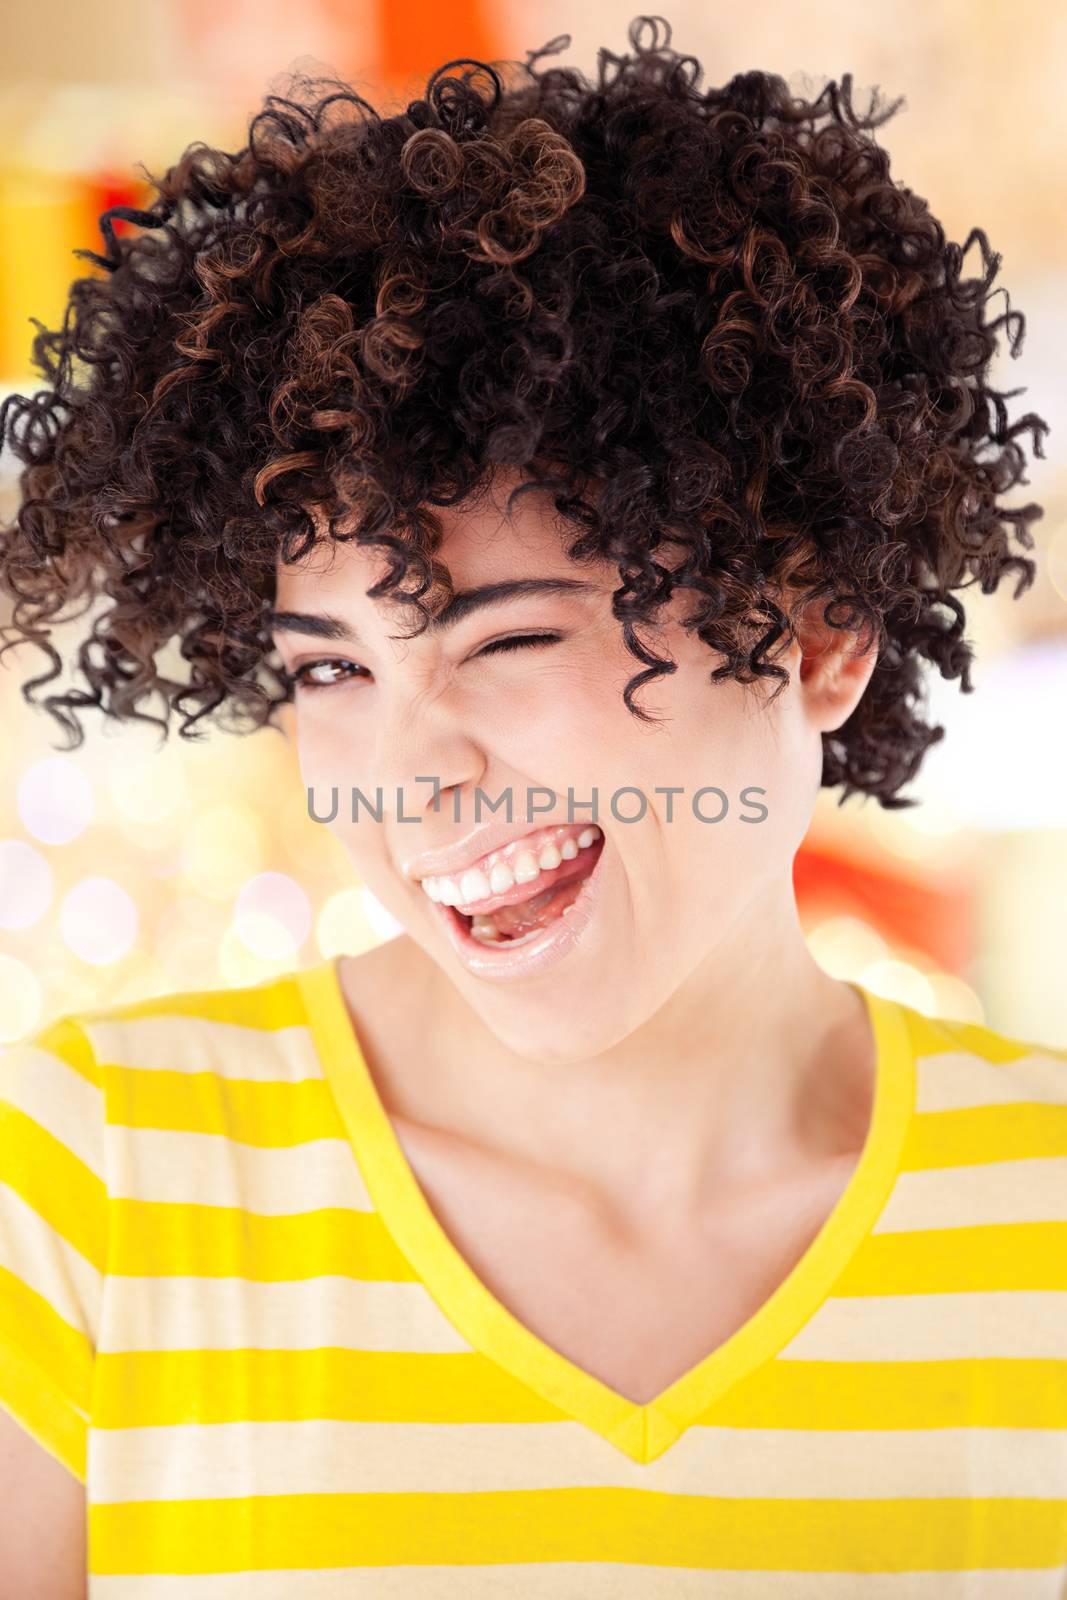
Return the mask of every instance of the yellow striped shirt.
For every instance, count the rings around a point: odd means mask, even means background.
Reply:
[[[332,961],[253,986],[180,993],[64,1017],[0,1054],[0,1404],[87,1485],[90,1600],[707,1600],[1062,1600],[1067,1591],[1067,1050],[1018,1040],[979,1026],[934,1020],[861,989],[875,1029],[878,1065],[873,1118],[860,1159],[832,1214],[786,1280],[740,1329],[649,1404],[635,1404],[563,1357],[518,1321],[475,1275],[436,1219],[397,1140],[355,1036]]]

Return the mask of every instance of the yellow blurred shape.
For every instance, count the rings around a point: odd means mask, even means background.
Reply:
[[[218,965],[222,982],[228,986],[242,986],[251,985],[293,969],[294,961],[282,958],[270,959],[256,953],[245,941],[236,925],[232,923],[225,931],[219,943]]]
[[[114,807],[129,821],[144,824],[155,824],[172,817],[186,803],[186,785],[184,771],[178,759],[165,752],[138,760],[121,768],[110,781],[109,788]]]
[[[936,1014],[936,998],[935,991],[928,977],[908,962],[897,959],[884,959],[872,963],[859,974],[859,982],[874,993],[888,999],[902,1003],[928,1016]]]
[[[110,990],[108,1004],[118,1005],[160,995],[166,992],[170,986],[166,969],[152,954],[142,949],[136,948],[131,950],[126,969],[120,981]]]
[[[1067,524],[1059,528],[1048,545],[1046,557],[1048,574],[1053,587],[1063,600],[1067,600]]]
[[[172,951],[193,941],[207,941],[214,953],[222,928],[225,914],[216,903],[192,896],[178,896],[160,916],[156,925],[154,944],[157,954],[163,962],[169,965]]]
[[[189,886],[201,894],[215,900],[230,900],[246,880],[260,869],[264,853],[263,831],[257,815],[251,806],[240,802],[212,806],[193,816],[189,823],[182,853],[182,872]]]
[[[986,1018],[983,1004],[974,989],[955,975],[944,973],[929,973],[926,977],[935,997],[934,1015],[950,1019],[986,1026]]]
[[[188,932],[183,935],[177,935],[168,942],[160,957],[160,963],[166,974],[168,991],[218,987],[221,980],[218,958],[219,941],[216,937]]]
[[[313,821],[308,814],[306,788],[298,787],[279,809],[279,834],[282,847],[289,859],[304,871],[315,873],[336,872],[348,859],[343,847],[328,826]]]
[[[817,924],[807,935],[807,942],[814,959],[832,978],[855,982],[862,971],[886,957],[888,949],[885,941],[875,929],[858,918],[847,915],[832,916]]]
[[[330,959],[340,954],[357,954],[376,947],[384,941],[372,926],[366,912],[362,887],[343,889],[329,898],[319,913],[315,928],[316,941],[324,958]]]
[[[250,910],[237,912],[232,926],[239,938],[252,953],[263,960],[284,962],[291,967],[297,964],[298,948],[291,933],[281,920],[263,911]]]
[[[954,808],[940,796],[928,793],[922,797],[921,804],[907,811],[896,813],[877,808],[870,820],[872,834],[880,847],[897,859],[913,862],[935,862],[940,871],[958,866],[974,848],[974,838]]]
[[[43,996],[40,984],[32,970],[23,962],[12,956],[0,953],[0,1043],[10,1043],[23,1039],[37,1028],[43,1017]]]
[[[99,229],[95,225],[84,181],[78,175],[8,164],[0,166],[0,372],[33,374],[24,381],[33,387],[42,380],[31,368],[30,351],[37,330],[29,319],[34,316],[53,330],[61,327],[69,288],[74,279],[89,274],[103,276],[91,263],[70,253],[77,248],[101,249]]]

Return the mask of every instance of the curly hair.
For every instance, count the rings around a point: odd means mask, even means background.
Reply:
[[[1047,422],[1031,413],[1009,425],[1004,394],[987,382],[1002,326],[1016,356],[1026,324],[1017,310],[984,320],[999,262],[980,227],[953,244],[922,198],[896,181],[872,133],[902,102],[854,110],[851,73],[805,100],[776,75],[750,70],[700,92],[701,63],[673,51],[665,19],[640,16],[629,25],[630,56],[599,50],[597,79],[535,62],[571,43],[566,34],[504,67],[458,57],[429,76],[423,97],[384,117],[339,79],[292,72],[249,121],[247,146],[232,154],[194,142],[160,179],[148,209],[114,206],[98,219],[107,254],[77,250],[102,270],[74,279],[60,332],[36,322],[33,357],[48,387],[3,403],[0,433],[22,462],[19,509],[0,533],[0,588],[15,600],[7,645],[31,639],[48,654],[52,669],[22,686],[25,700],[62,670],[48,633],[67,603],[106,601],[73,660],[84,684],[43,702],[77,746],[79,706],[153,722],[193,738],[205,716],[242,733],[269,724],[294,684],[273,653],[269,617],[277,570],[329,538],[382,547],[389,570],[373,590],[428,618],[452,591],[434,506],[456,505],[505,465],[552,493],[570,558],[618,564],[612,610],[640,670],[623,691],[631,714],[640,685],[676,668],[639,637],[676,588],[695,596],[685,625],[722,658],[710,679],[788,680],[774,649],[793,640],[800,604],[823,599],[823,621],[878,641],[878,663],[854,712],[823,744],[822,784],[874,795],[888,808],[944,730],[924,722],[924,661],[971,690],[960,590],[978,580],[987,595],[1015,568],[1017,598],[1034,580],[1029,523],[1044,513],[1036,503],[1007,510],[997,498],[1025,478],[1024,430],[1039,457]],[[166,676],[158,657],[173,642],[188,665],[187,682]],[[960,276],[971,243],[981,246],[982,275]],[[116,238],[112,217],[146,230]],[[162,716],[138,707],[159,692]]]

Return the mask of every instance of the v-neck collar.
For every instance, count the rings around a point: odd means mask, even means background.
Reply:
[[[892,1186],[914,1097],[914,1059],[901,1006],[852,983],[866,1004],[876,1043],[876,1073],[872,1115],[863,1149],[843,1192],[815,1238],[776,1290],[732,1335],[647,1403],[635,1403],[569,1360],[520,1322],[477,1276],[438,1221],[401,1146],[371,1074],[347,1007],[335,958],[295,972],[314,1046],[333,1092],[369,1194],[383,1222],[445,1315],[476,1349],[571,1418],[594,1431],[635,1462],[648,1463],[663,1454],[722,1393],[780,1350],[815,1312],[877,1218]]]

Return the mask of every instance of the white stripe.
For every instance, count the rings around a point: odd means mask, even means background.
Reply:
[[[1057,1157],[1030,1157],[959,1166],[905,1171],[898,1175],[892,1191],[872,1230],[875,1234],[982,1225],[1053,1221],[1067,1221],[1067,1156]]]
[[[1065,1569],[982,1569],[888,1573],[841,1572],[726,1571],[604,1562],[547,1563],[438,1566],[415,1565],[203,1575],[96,1577],[90,1579],[90,1600],[479,1600],[673,1600],[1063,1600]]]
[[[1033,1052],[1009,1062],[995,1063],[969,1052],[948,1052],[916,1059],[916,1110],[920,1112],[955,1110],[988,1105],[1018,1103],[1067,1103],[1067,1052],[1061,1058],[1046,1052]]]
[[[467,1493],[600,1487],[731,1498],[801,1498],[806,1499],[1032,1497],[1067,1492],[1067,1430],[968,1428],[880,1430],[803,1430],[693,1426],[659,1460],[636,1464],[577,1422],[494,1424],[454,1423],[361,1423],[319,1419],[303,1422],[247,1422],[92,1430],[89,1445],[89,1473],[99,1501],[140,1500],[154,1488],[168,1500],[241,1497],[253,1487],[256,1495],[400,1493]]]
[[[85,1024],[100,1063],[138,1069],[192,1073],[212,1072],[228,1079],[267,1082],[323,1078],[323,1073],[306,1024],[297,1024],[275,1029],[259,1029],[241,1024],[176,1013],[111,1020],[92,1020]]]
[[[1067,1360],[1067,1291],[987,1291],[829,1297],[775,1358],[782,1359],[862,1362],[988,1358]]]
[[[113,1198],[155,1202],[237,1206],[262,1215],[278,1216],[329,1207],[346,1207],[363,1213],[375,1210],[350,1143],[344,1138],[321,1138],[289,1146],[257,1147],[234,1140],[227,1135],[123,1126],[111,1130],[109,1185]]]
[[[9,1051],[0,1062],[0,1099],[14,1106],[40,1125],[97,1175],[101,1175],[101,1134],[104,1123],[103,1095],[99,1089],[73,1070],[61,1057],[36,1046],[24,1044]]]
[[[0,1264],[45,1298],[62,1317],[83,1332],[90,1333],[82,1307],[94,1311],[99,1304],[103,1280],[95,1266],[57,1232],[5,1182],[0,1178]]]
[[[325,1345],[347,1349],[434,1353],[469,1352],[472,1347],[445,1316],[421,1282],[361,1281],[331,1274],[293,1281],[262,1282],[232,1277],[140,1277],[112,1275],[109,1279],[107,1320],[100,1334],[100,1349],[107,1352],[263,1348],[286,1350],[320,1349]]]

